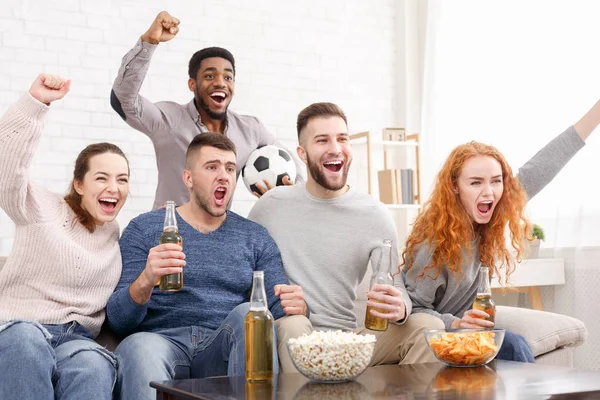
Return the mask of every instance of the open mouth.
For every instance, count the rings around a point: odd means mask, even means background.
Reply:
[[[115,211],[118,201],[117,199],[113,198],[100,198],[99,201],[100,207],[103,212],[109,214],[113,213]]]
[[[323,166],[328,170],[332,172],[339,172],[342,168],[344,164],[344,162],[340,160],[334,160],[332,161],[328,161],[323,163]]]
[[[485,201],[477,204],[477,209],[479,213],[483,216],[487,216],[491,214],[493,207],[493,201]]]
[[[216,103],[219,104],[221,104],[225,102],[227,98],[227,94],[224,92],[218,91],[210,94],[211,99]]]
[[[220,186],[215,189],[214,195],[215,201],[218,206],[222,206],[225,205],[225,199],[227,192],[227,188],[222,186]]]

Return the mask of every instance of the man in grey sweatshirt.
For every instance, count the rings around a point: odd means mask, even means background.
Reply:
[[[262,196],[248,215],[250,219],[265,226],[279,247],[286,274],[291,282],[303,288],[305,300],[311,310],[310,320],[303,316],[286,317],[296,319],[295,324],[288,323],[285,330],[279,324],[280,364],[283,372],[293,372],[294,368],[284,347],[287,339],[316,330],[340,329],[373,334],[378,337],[371,365],[398,363],[419,363],[436,361],[427,347],[423,333],[426,329],[444,328],[439,318],[426,314],[411,315],[411,303],[400,275],[396,275],[394,285],[375,285],[368,294],[370,305],[385,310],[388,314],[376,314],[390,321],[387,331],[370,331],[358,327],[363,321],[357,323],[354,311],[357,287],[364,277],[370,262],[375,267],[384,239],[392,239],[392,266],[398,265],[397,235],[391,214],[382,204],[369,195],[358,192],[346,184],[348,170],[352,160],[346,117],[340,107],[330,103],[315,103],[304,109],[298,117],[299,157],[308,166],[307,184],[290,187],[278,187]]]
[[[235,59],[228,50],[217,47],[208,47],[197,52],[190,58],[188,87],[194,94],[194,98],[186,104],[180,104],[170,101],[153,102],[140,95],[140,89],[147,73],[152,56],[159,43],[167,42],[177,36],[180,21],[166,11],[162,11],[132,49],[124,57],[114,82],[111,94],[111,106],[128,125],[145,134],[151,139],[156,152],[158,175],[158,183],[153,208],[160,208],[168,200],[173,200],[179,206],[189,201],[189,193],[181,178],[183,172],[187,147],[196,135],[208,132],[222,133],[233,141],[237,150],[237,177],[253,150],[266,145],[274,144],[285,149],[256,117],[239,114],[228,109],[235,90]],[[303,166],[294,153],[288,151],[300,172],[295,180],[299,183],[304,182]],[[285,184],[293,184],[286,179]]]

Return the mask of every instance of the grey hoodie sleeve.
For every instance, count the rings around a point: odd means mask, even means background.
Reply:
[[[517,176],[522,186],[530,199],[540,192],[560,171],[569,161],[585,144],[572,125],[566,130],[547,144],[519,169]]]
[[[447,282],[442,273],[435,279],[421,276],[426,267],[431,264],[431,253],[428,246],[423,245],[418,250],[410,270],[402,269],[402,275],[405,286],[412,303],[412,313],[426,313],[439,318],[444,322],[446,328],[449,329],[454,321],[460,318],[448,313],[441,313],[436,310],[436,295],[439,290],[446,291]]]

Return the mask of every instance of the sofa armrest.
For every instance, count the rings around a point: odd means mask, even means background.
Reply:
[[[584,343],[587,336],[587,330],[583,322],[575,318],[564,315],[548,312],[516,307],[497,306],[496,313],[496,324],[499,328],[503,328],[520,335],[526,339],[532,348],[535,357],[542,355],[563,347],[575,347]]]

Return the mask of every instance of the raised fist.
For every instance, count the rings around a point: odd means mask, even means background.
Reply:
[[[171,15],[166,11],[162,11],[157,16],[149,28],[141,37],[142,40],[149,43],[156,44],[168,41],[175,37],[179,30],[178,26],[180,22],[179,20]]]
[[[43,103],[48,104],[56,100],[62,99],[69,91],[71,82],[58,75],[40,74],[35,80],[32,85],[29,92],[35,99]]]

